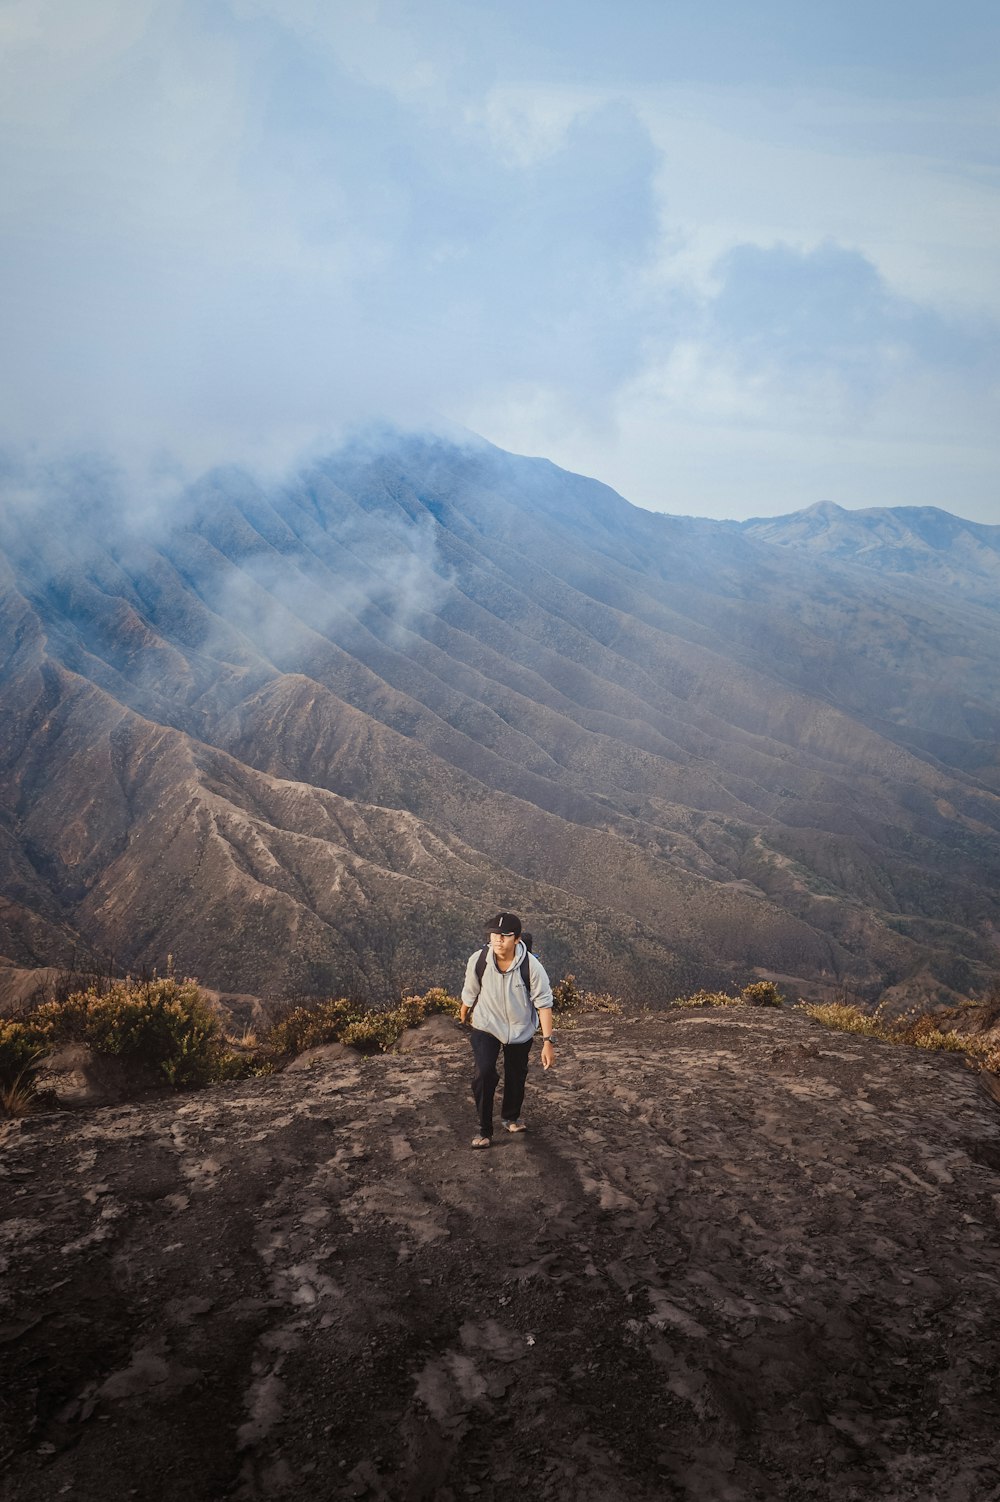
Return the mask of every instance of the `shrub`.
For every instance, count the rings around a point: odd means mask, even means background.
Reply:
[[[1000,1075],[1000,1045],[978,1036],[961,1034],[941,1026],[944,1017],[932,1015],[907,1016],[885,1024],[877,1014],[869,1015],[856,1006],[844,1003],[816,1004],[800,1002],[797,1008],[824,1025],[893,1043],[962,1054],[972,1068]]]
[[[44,1040],[37,1031],[21,1020],[0,1019],[0,1085],[9,1086],[36,1067],[45,1049]]]
[[[577,985],[574,974],[568,974],[552,987],[553,1001],[553,1011],[558,1014],[569,1015],[581,1011],[583,1006],[583,996]]]
[[[568,1021],[582,1014],[591,1013],[602,1013],[622,1016],[623,1008],[621,1001],[610,993],[597,993],[580,990],[573,974],[569,974],[552,987],[554,1014],[564,1021]]]
[[[846,1003],[812,1003],[801,1002],[797,1005],[804,1013],[826,1026],[845,1031],[889,1041],[891,1034],[877,1018],[865,1012],[857,1005]]]
[[[94,1005],[87,1039],[96,1051],[114,1055],[137,1065],[159,1071],[174,1088],[207,1084],[214,1076],[221,1050],[221,1025],[193,981],[165,978],[130,987],[128,983],[113,987]]]
[[[207,1084],[213,1079],[222,1050],[221,1025],[193,980],[180,981],[170,975],[143,981],[128,979],[114,982],[101,992],[94,988],[68,996],[64,1002],[47,1002],[31,1015],[31,1024],[55,1044],[70,1041],[84,1042],[97,1053],[117,1057],[124,1062],[163,1078],[176,1089]]]
[[[350,1046],[358,1047],[363,1050],[374,1049],[384,1052],[393,1047],[406,1029],[417,1026],[429,1016],[442,1013],[458,1016],[461,1002],[441,988],[432,988],[423,996],[412,995],[403,998],[396,1008],[368,1012],[345,1028],[341,1041]]]
[[[624,1009],[621,1000],[610,993],[603,993],[583,992],[582,997],[582,1010],[586,1012],[594,1012],[617,1016],[623,1015]]]
[[[772,981],[758,981],[746,985],[738,995],[717,991],[700,990],[688,996],[674,998],[670,1005],[690,1008],[704,1006],[728,1007],[742,1005],[757,1007],[772,1007],[779,1008],[784,1005],[784,998]]]
[[[310,1048],[337,1041],[367,1051],[388,1051],[407,1028],[416,1027],[429,1016],[440,1012],[458,1016],[461,1002],[441,988],[433,988],[423,995],[404,996],[396,1007],[365,1011],[357,1003],[341,998],[324,1001],[313,1007],[299,1007],[275,1025],[267,1040],[269,1048],[279,1055],[296,1054]]]
[[[735,1006],[741,1004],[741,998],[721,992],[712,992],[705,990],[700,990],[686,997],[675,997],[671,1005],[681,1007],[717,1006],[722,1007]]]
[[[758,1007],[768,1007],[781,1008],[784,1002],[784,998],[774,983],[769,981],[758,981],[745,986],[740,993],[740,1001],[747,1005]]]
[[[948,1051],[974,1053],[978,1052],[973,1038],[964,1038],[952,1030],[941,1028],[940,1020],[932,1016],[924,1015],[915,1018],[909,1017],[899,1020],[891,1026],[890,1030],[893,1041],[929,1049],[942,1049]]]
[[[298,1054],[308,1049],[341,1040],[346,1027],[362,1018],[363,1013],[359,1005],[345,998],[330,998],[310,1007],[301,1005],[273,1025],[266,1039],[267,1048],[280,1056]]]
[[[243,1050],[225,1049],[219,1054],[212,1075],[213,1082],[226,1083],[270,1075],[274,1069],[273,1062],[257,1048]]]
[[[23,1020],[0,1019],[0,1112],[9,1117],[28,1115],[35,1107],[37,1098],[35,1086],[35,1077],[46,1049],[44,1037]]]

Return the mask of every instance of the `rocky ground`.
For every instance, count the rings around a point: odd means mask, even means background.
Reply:
[[[529,1076],[530,1131],[472,1153],[468,1044],[455,1024],[440,1017],[406,1040],[406,1052],[370,1059],[337,1048],[282,1076],[204,1092],[12,1122],[2,1129],[0,1497],[6,1502],[251,1499],[617,1499],[981,1502],[1000,1497],[1000,1112],[972,1074],[954,1059],[828,1031],[799,1015],[745,1010],[686,1010],[632,1020],[591,1018],[563,1034],[555,1069]]]

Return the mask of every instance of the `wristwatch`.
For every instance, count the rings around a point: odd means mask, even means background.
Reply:
[[[547,1038],[543,1034],[543,1047],[545,1043],[554,1043],[554,1034],[550,1034]]]

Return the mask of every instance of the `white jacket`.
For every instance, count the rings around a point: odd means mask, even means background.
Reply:
[[[529,955],[530,994],[524,985],[520,969],[526,950],[523,942],[518,940],[511,968],[505,972],[499,970],[492,950],[488,951],[481,987],[475,973],[476,965],[481,949],[471,955],[467,964],[461,1000],[464,1005],[474,1007],[471,1020],[474,1028],[490,1033],[504,1043],[523,1043],[531,1039],[538,1025],[538,1010],[552,1006],[553,1000],[550,983],[541,962],[533,955]]]

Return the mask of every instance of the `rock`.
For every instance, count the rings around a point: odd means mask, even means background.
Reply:
[[[393,1051],[399,1053],[415,1053],[439,1048],[443,1046],[453,1047],[462,1032],[453,1017],[440,1014],[430,1017],[416,1028],[406,1029],[397,1042]]]
[[[117,1104],[162,1086],[166,1083],[152,1071],[125,1064],[119,1059],[95,1053],[89,1046],[81,1043],[64,1044],[45,1058],[38,1072],[37,1083],[39,1093],[53,1098],[58,1106],[65,1108]]]
[[[352,1052],[345,1044],[334,1042],[305,1050],[290,1061],[285,1067],[285,1073],[294,1073],[311,1070],[325,1069]]]

